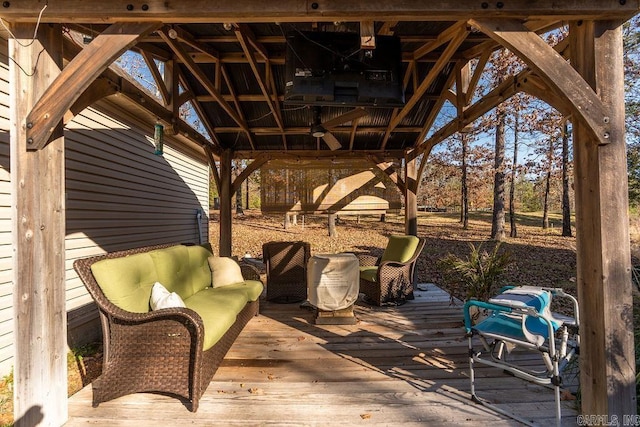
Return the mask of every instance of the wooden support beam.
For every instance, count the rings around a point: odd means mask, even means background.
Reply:
[[[524,71],[516,75],[508,78],[481,99],[463,111],[462,117],[457,117],[434,133],[429,139],[417,145],[416,154],[424,152],[427,148],[429,150],[442,141],[452,135],[477,119],[498,105],[518,92],[519,81],[527,77],[531,71]]]
[[[96,38],[88,45],[69,63],[46,90],[28,115],[24,124],[27,129],[27,148],[32,149],[41,149],[47,144],[59,122],[63,119],[64,114],[100,74],[109,67],[113,61],[136,42],[138,38],[158,28],[160,24],[156,22],[146,22],[144,23],[118,23],[114,24]]]
[[[621,27],[618,22],[604,21],[570,22],[571,52],[571,63],[584,79],[600,94],[604,109],[609,118],[610,144],[601,145],[583,120],[574,122],[574,172],[576,211],[577,283],[581,325],[580,373],[582,413],[587,414],[603,414],[610,420],[616,417],[621,421],[636,414],[635,368],[630,247],[629,238],[628,200],[625,128],[624,88]]]
[[[335,151],[325,150],[298,150],[294,151],[288,150],[266,150],[262,153],[269,154],[274,159],[292,159],[296,160],[313,159],[366,159],[370,156],[377,156],[381,159],[394,159],[403,158],[405,152],[401,150],[369,150],[355,151],[339,150]],[[254,151],[249,151],[239,150],[234,152],[234,159],[253,159],[259,154]]]
[[[231,199],[233,194],[231,182],[232,180],[232,165],[233,151],[229,149],[225,149],[220,158],[220,184],[219,195],[220,199],[219,248],[219,256],[227,257],[231,256],[232,246],[232,218]]]
[[[311,7],[308,2],[299,0],[280,0],[276,2],[266,2],[262,0],[244,1],[226,1],[204,2],[200,0],[183,0],[179,2],[148,2],[148,8],[141,7],[136,3],[121,1],[102,2],[97,8],[95,2],[77,1],[52,2],[45,14],[48,22],[70,22],[84,23],[130,21],[149,19],[160,20],[167,23],[211,23],[213,18],[217,22],[329,22],[345,20],[371,20],[375,21],[394,20],[402,21],[421,20],[453,20],[466,19],[471,16],[490,18],[524,16],[530,19],[575,19],[600,18],[604,16],[628,18],[638,12],[638,1],[602,0],[583,0],[579,2],[566,0],[512,0],[507,2],[425,1],[418,0],[397,2],[387,0],[349,1],[333,1],[315,2],[317,7]],[[11,1],[2,11],[4,19],[8,21],[35,22],[43,4],[42,0]],[[126,8],[126,4],[132,4],[132,8]]]
[[[9,39],[9,60],[10,110],[10,158],[12,207],[13,297],[15,349],[14,368],[14,417],[17,426],[61,426],[67,421],[67,343],[65,295],[65,169],[64,140],[60,115],[47,134],[52,136],[50,143],[36,151],[30,151],[27,142],[27,129],[23,124],[36,99],[49,107],[45,93],[57,93],[52,88],[59,84],[63,60],[63,38],[61,25],[41,25],[33,42],[33,24],[15,24],[12,29],[16,39]]]
[[[398,188],[400,192],[404,195],[405,193],[405,182],[399,174],[394,165],[394,162],[381,159],[380,156],[369,156],[370,161],[371,161],[383,172],[387,175]]]
[[[260,154],[250,163],[246,166],[244,170],[239,174],[233,182],[232,187],[232,194],[237,192],[241,185],[249,176],[252,173],[270,160],[271,160],[271,156],[267,154]]]
[[[216,163],[213,152],[210,147],[205,147],[205,152],[207,156],[208,161],[212,176],[214,180],[218,194],[220,194],[221,188],[220,179],[220,175]]]
[[[406,234],[417,236],[417,211],[417,190],[418,186],[417,165],[417,161],[415,156],[410,156],[409,151],[405,157],[405,230]]]
[[[567,61],[538,35],[530,31],[520,22],[516,20],[492,20],[472,19],[473,25],[516,54],[559,95],[566,98],[575,118],[582,120],[593,133],[596,141],[600,144],[608,144],[610,135],[609,124],[610,117],[606,113],[601,101],[592,88]]]
[[[118,93],[118,86],[108,79],[103,77],[97,79],[86,89],[65,114],[63,120],[65,125],[69,122],[78,114],[86,108],[103,98]]]

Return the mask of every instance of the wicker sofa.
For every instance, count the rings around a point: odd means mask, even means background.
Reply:
[[[186,399],[191,411],[196,412],[200,399],[229,348],[248,321],[258,313],[259,301],[263,288],[258,272],[249,265],[240,266],[244,281],[216,288],[208,261],[212,254],[209,246],[162,245],[115,252],[74,261],[74,267],[98,306],[103,329],[104,361],[102,375],[93,382],[93,405],[125,395],[138,392],[157,392],[173,394]],[[156,280],[181,297],[186,308],[166,308],[151,311],[149,304],[151,289]]]

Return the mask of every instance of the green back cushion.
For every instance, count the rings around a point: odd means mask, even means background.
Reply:
[[[211,286],[212,276],[210,268],[209,269],[208,258],[213,255],[210,250],[205,246],[189,246],[187,247],[189,262],[191,284],[195,293],[207,287]]]
[[[91,269],[94,277],[107,298],[115,305],[130,312],[143,313],[150,312],[149,301],[152,286],[158,280],[154,263],[149,253],[141,253],[119,258],[101,260],[91,265]]]
[[[189,256],[187,247],[182,245],[178,245],[167,248],[156,250],[149,252],[156,269],[158,280],[169,292],[175,292],[184,300],[195,293],[190,280],[190,275]]]
[[[414,254],[419,242],[419,238],[415,236],[409,235],[395,236],[391,235],[389,239],[387,246],[382,256],[381,261],[386,261],[407,262]]]
[[[171,292],[175,292],[184,300],[188,298],[197,292],[211,285],[211,273],[208,266],[207,259],[211,254],[204,246],[190,246],[178,245],[173,247],[152,251],[149,253],[154,263],[157,272],[158,280],[161,283]]]

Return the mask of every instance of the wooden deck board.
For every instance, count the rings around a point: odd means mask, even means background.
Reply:
[[[434,286],[427,291],[417,291],[415,300],[399,307],[385,308],[357,306],[355,310],[358,320],[357,325],[313,325],[313,312],[296,304],[284,305],[265,303],[261,306],[261,314],[250,322],[234,344],[201,400],[198,412],[194,414],[188,411],[181,400],[148,392],[127,396],[91,408],[91,386],[87,387],[69,399],[69,426],[152,426],[189,424],[195,426],[267,425],[271,426],[396,425],[406,427],[430,425],[483,425],[502,426],[521,425],[516,421],[470,401],[466,341],[462,329],[460,305],[450,305],[449,295]],[[541,425],[554,424],[553,391],[506,375],[498,369],[478,365],[476,385],[479,395],[502,408]],[[575,425],[577,413],[572,402],[563,402],[563,425]],[[527,355],[521,355],[527,363],[538,363]]]

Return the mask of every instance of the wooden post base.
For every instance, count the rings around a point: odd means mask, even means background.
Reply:
[[[353,304],[347,308],[339,310],[331,311],[317,309],[316,312],[315,324],[334,325],[352,325],[357,323],[357,320],[353,312]]]

